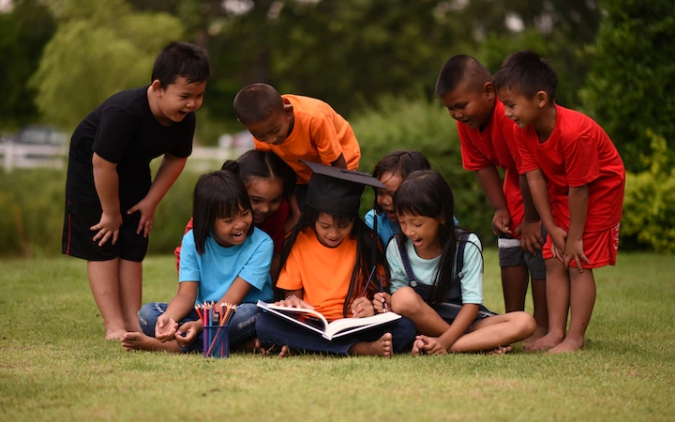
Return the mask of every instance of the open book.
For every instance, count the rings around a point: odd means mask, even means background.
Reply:
[[[258,301],[257,306],[273,314],[309,329],[319,333],[328,340],[380,325],[389,323],[402,317],[398,314],[391,312],[380,313],[373,316],[361,318],[346,318],[335,320],[329,323],[323,315],[316,311],[307,309],[279,306]]]

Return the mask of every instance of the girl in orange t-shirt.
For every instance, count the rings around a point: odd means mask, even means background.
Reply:
[[[372,300],[374,293],[387,286],[388,274],[381,242],[358,216],[360,197],[365,184],[382,189],[382,184],[370,175],[307,162],[314,172],[310,180],[305,204],[299,221],[284,246],[281,258],[282,268],[275,287],[283,293],[284,298],[278,305],[313,309],[321,313],[329,321],[345,317],[365,317],[374,315]],[[303,351],[344,355],[373,355],[389,357],[394,353],[410,350],[416,329],[409,319],[404,318],[349,335],[328,340],[317,333],[270,314],[263,313],[255,323],[259,342],[261,347],[282,346],[282,357],[290,349]],[[377,267],[375,281],[371,283],[370,272]]]

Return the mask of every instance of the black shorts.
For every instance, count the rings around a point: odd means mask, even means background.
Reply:
[[[140,212],[136,212],[131,215],[122,214],[123,222],[120,228],[117,242],[113,246],[111,237],[102,247],[92,240],[96,232],[89,229],[100,221],[102,209],[99,203],[93,204],[67,199],[66,204],[62,240],[62,253],[90,261],[105,261],[119,258],[140,263],[146,255],[148,244],[148,238],[143,237],[143,234],[136,234],[140,220]]]

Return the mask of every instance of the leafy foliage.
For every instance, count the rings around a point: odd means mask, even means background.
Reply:
[[[27,84],[31,74],[38,64],[45,44],[50,40],[56,29],[56,24],[48,8],[43,5],[37,0],[15,0],[13,10],[9,13],[0,13],[0,92],[2,99],[0,103],[0,127],[15,128],[38,120],[38,111],[33,102],[35,92]]]
[[[665,139],[649,131],[646,135],[650,141],[651,155],[640,157],[643,164],[648,169],[639,173],[626,173],[626,189],[621,232],[622,238],[627,236],[629,247],[635,245],[644,245],[660,252],[675,253],[675,229],[672,224],[675,219],[675,169],[673,165],[675,161],[675,153],[669,150]]]
[[[606,0],[601,3],[608,16],[601,23],[596,43],[589,51],[593,54],[593,65],[588,77],[588,83],[584,92],[584,97],[590,112],[609,134],[625,161],[627,169],[635,172],[646,169],[643,163],[639,160],[640,154],[649,153],[651,139],[646,135],[648,129],[665,138],[670,149],[675,148],[675,64],[675,42],[675,3],[670,0]]]
[[[167,14],[133,13],[123,0],[92,2],[81,0],[66,0],[59,18],[60,23],[54,37],[46,47],[38,69],[30,81],[37,90],[36,104],[47,120],[65,129],[71,130],[91,111],[112,94],[150,82],[150,72],[155,57],[162,47],[171,41],[182,37],[183,28],[178,19]]]
[[[455,123],[437,100],[432,102],[424,100],[409,101],[398,98],[389,97],[381,100],[376,110],[372,109],[352,120],[352,126],[360,144],[362,156],[360,166],[361,171],[372,173],[375,165],[383,156],[396,150],[418,150],[426,156],[434,169],[438,170],[448,182],[453,192],[455,205],[455,214],[461,225],[477,233],[485,245],[494,244],[494,236],[491,231],[492,210],[473,172],[466,171],[462,168],[460,150]],[[374,205],[374,192],[368,188],[362,199],[362,212],[369,210]]]

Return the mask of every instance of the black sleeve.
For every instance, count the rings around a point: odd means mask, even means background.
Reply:
[[[128,147],[133,141],[135,136],[139,129],[140,122],[124,110],[118,107],[108,107],[103,111],[97,132],[93,144],[93,151],[104,159],[113,163],[119,163]]]

